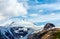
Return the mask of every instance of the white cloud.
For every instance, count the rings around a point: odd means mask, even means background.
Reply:
[[[1,12],[0,15],[0,23],[4,21],[5,19],[6,21],[6,18]],[[8,19],[8,18],[7,17],[7,19]]]
[[[49,14],[54,16],[56,14],[54,13]]]
[[[7,20],[9,18],[19,16],[23,16],[27,14],[27,10],[24,6],[22,2],[20,3],[17,2],[17,0],[0,0],[0,21]]]
[[[39,10],[39,13],[42,13],[43,11],[44,10]]]
[[[44,8],[45,11],[47,9],[51,11],[54,10],[60,10],[60,3],[53,3],[49,4],[45,4],[35,5],[32,7],[32,6],[30,7],[38,10],[43,9],[41,10],[42,12]]]
[[[46,22],[46,21],[57,20],[60,19],[60,14],[54,14],[54,13],[48,15],[42,15],[40,13],[44,12],[43,10],[46,10],[46,9],[51,11],[54,11],[54,10],[60,10],[60,4],[59,3],[54,3],[54,4],[53,3],[52,4],[41,4],[39,5],[39,4],[32,6],[28,5],[28,3],[27,4],[25,0],[22,0],[23,2],[18,3],[17,0],[0,0],[0,22],[1,20],[5,20],[12,17],[21,16],[25,18],[27,17],[26,14],[27,14],[27,9],[31,9],[31,8],[36,9],[38,11],[38,14],[31,14],[29,16],[34,17],[30,19],[30,18],[27,19],[28,21],[32,21],[32,22]],[[37,0],[35,0],[36,2]],[[23,3],[25,3],[23,4]],[[27,1],[28,1],[28,0]],[[24,1],[25,1],[25,2]],[[25,6],[25,7],[24,7]]]
[[[0,16],[0,20],[6,19],[6,17],[2,16]]]
[[[0,3],[0,9],[1,7],[0,12],[4,12],[2,13],[6,16],[17,16],[26,15],[27,14],[27,10],[23,5],[23,3],[18,3],[17,0],[1,0]]]
[[[47,15],[42,15],[29,19],[28,17],[28,21],[37,22],[45,22],[55,20],[59,20],[60,18],[60,14],[57,14],[53,15],[49,14]]]
[[[4,4],[8,7],[6,9],[5,7],[5,11],[6,13],[4,14],[7,14],[11,16],[18,16],[27,14],[27,10],[23,5],[23,3],[18,3],[17,0],[8,0],[9,4],[8,2],[9,6],[6,5],[8,4]]]
[[[39,5],[37,4],[37,5],[35,5],[32,7],[32,6],[30,6],[30,9],[34,8],[33,9],[39,10],[39,12],[37,11],[38,14],[39,14],[40,16],[35,16],[34,18],[30,18],[30,19],[28,18],[28,21],[32,21],[32,22],[47,22],[47,21],[58,20],[60,19],[60,13],[59,14],[57,14],[58,12],[55,14],[55,12],[52,11],[60,10],[60,3],[42,4]],[[46,15],[45,13],[47,12],[47,13],[49,13],[49,14]],[[45,15],[41,15],[41,14],[45,14]],[[35,15],[32,15],[32,17]],[[46,12],[44,12],[46,10]],[[50,14],[50,13],[52,13]],[[44,11],[43,10],[44,10]],[[49,11],[50,11],[50,12]],[[42,12],[43,12],[43,13]]]
[[[30,14],[31,17],[39,16],[39,14]]]

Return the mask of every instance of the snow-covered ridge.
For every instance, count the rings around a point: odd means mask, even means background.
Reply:
[[[21,20],[13,21],[9,21],[11,20],[8,21],[3,24],[1,24],[1,26],[6,27],[21,27],[32,28],[35,30],[40,30],[45,26],[37,26],[32,22],[24,20],[19,21]]]

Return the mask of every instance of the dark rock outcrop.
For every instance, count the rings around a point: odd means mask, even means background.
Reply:
[[[51,23],[47,23],[44,27],[43,31],[44,30],[48,30],[47,29],[55,27],[55,25]]]

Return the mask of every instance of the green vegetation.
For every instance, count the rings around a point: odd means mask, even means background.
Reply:
[[[55,34],[54,32],[53,39],[60,39],[60,32],[56,32]]]

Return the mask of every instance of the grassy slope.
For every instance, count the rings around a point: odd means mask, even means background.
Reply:
[[[58,32],[53,35],[54,36],[53,39],[60,39],[60,32]]]
[[[60,39],[60,29],[58,28],[50,30],[40,39]]]

